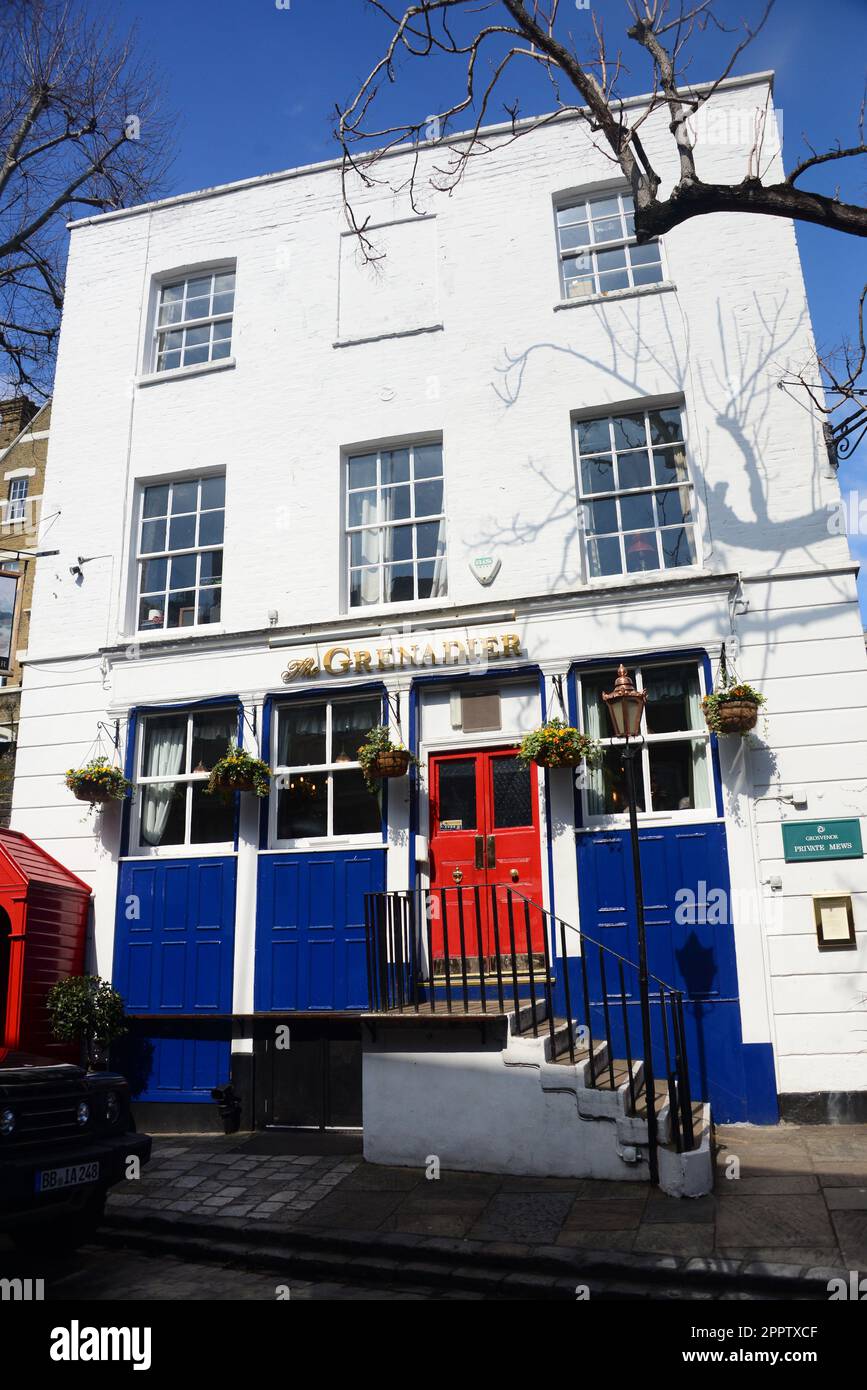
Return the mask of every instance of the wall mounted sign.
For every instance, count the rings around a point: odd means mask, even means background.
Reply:
[[[860,821],[856,818],[821,821],[783,821],[782,828],[785,861],[794,862],[863,857]]]
[[[357,648],[341,645],[328,647],[321,656],[309,654],[290,660],[281,676],[285,685],[302,678],[311,678],[323,673],[327,675],[362,675],[395,670],[458,666],[484,666],[488,661],[518,658],[522,655],[520,635],[513,633],[506,633],[499,636],[468,637],[464,640],[450,638],[424,643],[394,643],[371,649]]]
[[[501,567],[501,560],[490,556],[478,556],[469,561],[469,570],[482,586],[489,586],[497,576]]]

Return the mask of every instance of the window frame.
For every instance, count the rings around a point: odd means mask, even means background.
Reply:
[[[200,555],[219,552],[225,559],[225,534],[227,474],[225,470],[216,469],[192,474],[183,473],[151,478],[142,478],[137,481],[132,562],[134,567],[133,585],[133,608],[130,630],[137,640],[151,636],[163,639],[186,633],[218,632],[222,630],[222,609],[225,571],[222,565],[219,584],[202,585]],[[197,537],[202,515],[222,510],[223,516],[223,535],[220,543],[154,551],[142,551],[142,532],[145,521],[162,518],[144,518],[145,495],[148,489],[154,487],[168,487],[165,540],[168,545],[172,515],[171,506],[174,486],[195,484],[197,488],[196,509],[194,513],[176,513],[195,516]],[[196,578],[193,587],[195,616],[197,620],[200,596],[206,590],[220,590],[220,617],[215,622],[182,624],[170,627],[167,622],[169,597],[173,591],[170,585],[171,560],[184,555],[196,556]],[[161,596],[164,600],[163,623],[159,626],[139,626],[140,601],[149,594],[160,596],[157,590],[143,590],[144,565],[152,560],[167,560],[166,582]],[[222,507],[201,508],[201,484],[217,477],[223,479],[224,495]]]
[[[5,523],[9,524],[26,522],[29,497],[29,489],[30,479],[28,475],[10,478],[7,494],[7,501]],[[18,495],[14,495],[17,485],[24,488]]]
[[[342,452],[342,528],[344,611],[349,614],[420,605],[434,606],[447,600],[449,591],[449,554],[446,483],[446,466],[443,436],[422,434],[411,438],[345,448]],[[382,554],[375,563],[352,565],[352,537],[365,531],[395,530],[408,527],[412,533],[412,558],[408,561],[387,561]],[[427,562],[428,557],[418,558],[416,551],[415,526],[441,524],[444,537],[443,555],[431,557],[434,564],[441,559],[445,566],[445,585],[442,593],[422,598],[417,596],[419,565]],[[370,455],[376,455],[377,477],[375,487],[377,502],[377,521],[371,525],[349,525],[350,496],[372,490],[367,488],[349,488],[349,474],[351,461]],[[415,449],[438,446],[441,454],[442,505],[440,512],[415,515],[415,483],[433,480],[415,478]],[[392,600],[384,597],[386,568],[391,564],[412,564],[414,597]],[[412,511],[409,517],[394,521],[380,520],[380,509],[384,493],[401,486],[407,486],[411,489]],[[407,449],[410,455],[410,472],[407,484],[382,484],[382,455]],[[379,599],[374,602],[352,605],[352,578],[354,570],[376,572],[379,578]]]
[[[223,711],[235,715],[235,737],[240,747],[242,740],[241,705],[235,701],[176,708],[151,708],[138,712],[133,767],[133,786],[128,843],[128,858],[169,858],[216,857],[237,853],[238,813],[236,799],[234,805],[232,838],[228,841],[210,842],[193,842],[190,838],[192,814],[192,786],[207,783],[210,773],[182,772],[173,777],[145,777],[141,771],[145,747],[147,720],[172,716],[185,717],[187,722],[184,767],[189,766],[192,754],[193,720],[198,716],[213,714]],[[141,817],[143,802],[142,788],[167,782],[183,783],[185,787],[185,838],[181,843],[169,845],[145,845],[141,843]]]
[[[230,365],[234,362],[233,349],[235,338],[235,316],[237,296],[237,262],[230,260],[177,269],[154,277],[150,333],[145,355],[147,372],[159,380]],[[184,290],[182,301],[185,307],[187,301],[186,286],[192,281],[210,278],[209,307],[213,308],[216,276],[233,275],[232,309],[173,323],[159,324],[164,292],[183,284]],[[182,360],[174,367],[160,367],[160,341],[168,332],[199,328],[226,321],[231,323],[228,354],[217,357],[213,355],[214,336],[212,330],[208,337],[208,355],[203,361],[184,364]],[[182,359],[186,346],[185,335],[180,350]]]
[[[712,735],[702,718],[703,728],[654,734],[648,732],[646,713],[642,713],[640,738],[632,742],[639,744],[641,776],[645,807],[652,804],[650,773],[650,748],[668,743],[698,743],[704,745],[707,780],[708,806],[683,809],[637,811],[639,824],[664,824],[675,820],[679,823],[718,821],[722,819],[719,813]],[[701,657],[673,654],[663,657],[652,657],[643,661],[625,663],[638,692],[645,688],[645,671],[673,666],[688,666],[697,670],[700,699],[709,692],[705,663]],[[580,798],[580,824],[575,827],[580,832],[627,828],[629,824],[628,809],[621,813],[591,813],[589,807],[590,793],[584,769],[576,782],[576,796]],[[611,670],[611,689],[617,667],[614,661],[609,668],[602,662],[573,672],[578,728],[587,733],[584,701],[584,679],[597,679],[602,671]],[[625,741],[608,735],[599,739],[603,748],[625,748]],[[607,711],[603,711],[604,727],[610,728]]]
[[[598,413],[582,413],[571,418],[576,480],[576,506],[584,553],[585,579],[589,585],[609,585],[613,583],[638,582],[650,576],[677,576],[701,570],[701,522],[698,493],[691,465],[685,405],[679,401],[641,403]],[[650,482],[643,486],[630,488],[615,487],[592,493],[583,491],[582,461],[608,457],[617,467],[620,458],[642,455],[649,461]],[[680,445],[684,453],[685,478],[678,482],[655,482],[654,453],[671,449],[672,445],[663,443],[654,445],[651,440],[649,417],[652,413],[677,410],[680,417]],[[618,529],[613,532],[592,532],[588,530],[585,508],[594,503],[608,501],[618,503],[623,499],[643,496],[650,497],[653,510],[653,527],[621,528],[618,508]],[[652,531],[656,539],[658,564],[655,568],[632,570],[627,567],[625,538]],[[661,539],[663,532],[691,528],[694,555],[689,564],[668,567],[664,562]],[[660,523],[657,499],[663,493],[688,490],[691,506],[692,519],[666,525]],[[617,539],[622,567],[619,572],[608,574],[592,574],[591,544],[606,539]],[[639,414],[644,418],[645,440],[643,448],[618,448],[615,442],[613,421]],[[578,437],[581,426],[598,422],[607,423],[609,432],[608,448],[582,455]]]
[[[371,691],[351,691],[330,695],[310,691],[296,698],[285,699],[275,698],[272,708],[270,740],[271,748],[272,793],[268,813],[268,844],[270,849],[280,851],[299,849],[323,849],[344,845],[355,847],[380,847],[384,844],[386,820],[386,783],[382,784],[382,801],[380,805],[380,830],[336,836],[333,832],[333,778],[335,771],[361,770],[359,761],[329,761],[319,764],[281,764],[277,762],[280,734],[280,720],[282,711],[307,706],[326,706],[326,754],[333,753],[332,738],[333,710],[335,706],[366,700],[380,702],[380,722],[386,719],[385,701],[381,690]],[[278,838],[277,833],[281,779],[312,772],[321,773],[328,777],[327,831],[325,835],[288,838]]]
[[[634,217],[634,203],[629,188],[618,186],[613,188],[559,195],[554,200],[555,235],[558,258],[558,273],[561,302],[572,304],[590,299],[638,293],[667,283],[667,272],[662,239],[657,237],[642,245],[657,246],[659,253],[660,278],[636,284],[630,248],[638,246],[634,231],[629,234],[627,218]],[[617,198],[622,235],[603,242],[588,241],[586,246],[564,248],[562,244],[560,214],[582,205],[587,214],[586,217],[568,225],[577,225],[583,219],[590,229],[594,220],[590,211],[592,203]],[[598,253],[621,249],[625,249],[625,263],[628,285],[609,290],[601,289]],[[571,295],[565,272],[565,262],[583,253],[590,254],[593,290],[586,294]]]

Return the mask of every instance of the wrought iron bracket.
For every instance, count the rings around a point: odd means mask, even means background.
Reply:
[[[113,720],[113,730],[110,725],[103,721],[98,721],[97,726],[98,730],[102,731],[111,741],[116,751],[119,751],[120,735],[120,720]]]

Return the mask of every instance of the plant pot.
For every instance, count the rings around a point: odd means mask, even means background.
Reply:
[[[568,751],[558,752],[553,750],[539,755],[533,760],[537,766],[548,768],[576,768],[583,760],[580,754]]]
[[[407,773],[410,762],[410,753],[404,749],[391,749],[378,754],[373,765],[372,771],[374,776],[381,779],[401,777]]]
[[[233,779],[218,777],[215,781],[215,786],[219,791],[225,795],[230,795],[235,792],[251,792],[255,791],[255,783],[252,777],[242,776]]]
[[[722,733],[742,734],[750,731],[756,726],[759,706],[752,700],[734,700],[725,702],[719,705],[716,712],[717,731]]]
[[[84,782],[72,791],[76,799],[93,804],[106,804],[115,799],[107,789],[100,784]]]

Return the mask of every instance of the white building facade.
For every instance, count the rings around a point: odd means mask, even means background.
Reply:
[[[633,244],[629,194],[579,118],[565,117],[513,139],[501,131],[452,196],[424,191],[420,212],[379,187],[354,191],[381,259],[367,265],[345,223],[339,166],[303,168],[74,224],[43,509],[59,556],[39,563],[25,672],[12,822],[94,887],[93,970],[115,981],[137,1021],[140,1100],[199,1118],[213,1088],[233,1082],[248,1123],[358,1123],[357,1017],[367,1004],[362,898],[367,891],[451,884],[455,864],[484,837],[483,889],[507,877],[562,918],[635,959],[623,779],[617,750],[588,778],[516,765],[515,741],[554,714],[607,739],[602,699],[621,660],[649,696],[639,813],[651,970],[685,993],[693,1085],[720,1120],[866,1116],[867,886],[859,829],[867,808],[867,668],[851,555],[833,520],[840,493],[817,420],[776,386],[788,364],[805,359],[813,340],[793,227],[787,221],[724,214],[688,223],[647,248]],[[90,816],[64,787],[64,773],[103,740],[136,784],[131,801]],[[756,731],[745,739],[709,735],[700,707],[722,664],[768,697]],[[263,756],[276,774],[270,798],[221,802],[204,794],[209,768],[232,738]],[[724,83],[713,105],[733,135],[712,144],[713,176],[742,176],[745,112],[767,105],[769,76]],[[365,789],[355,753],[366,730],[385,721],[419,761],[378,800]],[[306,1110],[273,1045],[276,1028],[290,1023],[296,1062],[329,1079]],[[673,152],[663,119],[646,127],[653,162],[667,169]],[[816,859],[845,821],[850,852]]]

